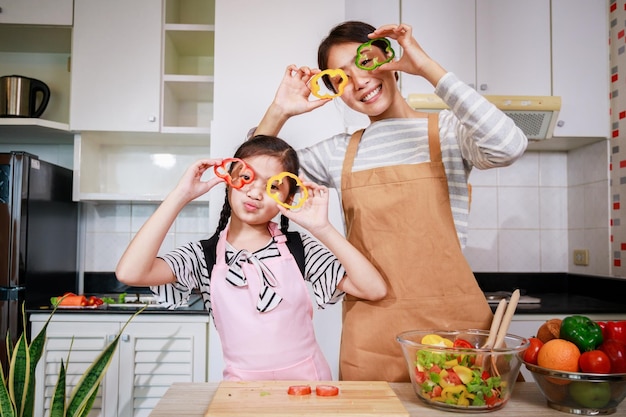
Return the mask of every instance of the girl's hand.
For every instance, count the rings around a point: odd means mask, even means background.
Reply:
[[[278,89],[272,104],[279,108],[286,117],[290,117],[311,111],[331,101],[331,99],[321,99],[309,100],[311,93],[308,83],[311,78],[316,74],[320,72],[320,70],[307,67],[298,67],[294,65],[289,65],[286,69],[284,76]]]
[[[186,202],[191,201],[203,195],[212,189],[217,184],[225,181],[221,178],[214,176],[203,182],[202,177],[205,172],[213,167],[222,163],[222,159],[201,159],[189,166],[172,193],[175,194],[181,199]]]
[[[401,71],[410,74],[421,76],[427,79],[435,86],[440,78],[446,73],[446,70],[426,53],[412,35],[412,27],[407,24],[401,24],[399,25],[392,24],[382,26],[367,36],[373,39],[382,37],[396,40],[403,50],[402,55],[399,59],[382,65],[372,72],[381,71]]]
[[[329,192],[327,187],[318,185],[312,182],[304,182],[303,185],[308,189],[308,198],[304,203],[302,207],[293,211],[276,204],[281,213],[307,230],[314,235],[320,230],[330,225],[328,214]]]

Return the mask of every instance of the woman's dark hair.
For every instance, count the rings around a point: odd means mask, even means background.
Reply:
[[[277,158],[282,165],[284,171],[298,175],[300,166],[298,157],[296,151],[286,142],[278,137],[262,135],[258,135],[244,142],[235,153],[233,157],[243,159],[258,156],[269,156]],[[227,225],[231,215],[231,208],[228,197],[229,188],[227,186],[226,191],[226,195],[215,235],[218,235]],[[289,221],[287,217],[280,215],[280,228],[285,235],[289,226]],[[297,185],[295,180],[288,177],[289,187],[289,196],[293,196],[297,190]]]
[[[318,48],[318,66],[321,71],[328,69],[328,58],[331,48],[336,45],[347,43],[364,43],[370,40],[368,35],[376,30],[375,26],[359,21],[348,21],[340,24],[331,29],[328,35],[320,44]]]
[[[375,31],[375,27],[367,23],[359,21],[348,21],[340,24],[331,29],[327,37],[323,39],[318,48],[318,68],[323,71],[328,69],[328,58],[332,47],[338,45],[346,43],[365,43],[371,40],[368,35]],[[335,88],[331,82],[330,77],[323,75],[322,79],[327,88],[336,93]],[[372,43],[384,52],[386,52],[387,44],[383,41],[376,41]]]

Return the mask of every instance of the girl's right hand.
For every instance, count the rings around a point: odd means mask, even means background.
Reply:
[[[207,159],[198,160],[188,167],[186,171],[178,183],[174,191],[181,199],[187,202],[191,201],[203,195],[212,189],[216,185],[221,182],[224,182],[224,179],[214,176],[203,182],[202,177],[205,172],[213,167],[222,163],[222,159]]]
[[[289,117],[297,115],[311,111],[331,101],[333,99],[319,99],[309,100],[311,93],[308,83],[311,78],[316,74],[320,72],[320,70],[307,67],[298,67],[292,64],[287,67],[285,73],[274,98],[272,105],[278,108],[284,116]]]

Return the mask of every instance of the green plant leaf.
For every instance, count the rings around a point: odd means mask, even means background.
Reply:
[[[50,417],[65,417],[65,402],[66,380],[66,369],[63,360],[61,358],[60,369],[52,400],[51,404],[50,413]]]
[[[25,333],[22,333],[15,346],[10,364],[8,390],[11,398],[15,405],[16,411],[18,416],[23,416],[23,412],[27,395],[27,391],[28,381],[30,377],[30,358],[28,346],[26,339]]]
[[[76,386],[74,387],[66,413],[66,417],[80,417],[89,411],[88,405],[93,403],[94,397],[105,374],[109,366],[121,335],[132,319],[145,310],[146,305],[130,317],[118,333],[112,342],[105,348],[84,373]]]
[[[89,399],[85,404],[83,411],[80,416],[83,417],[87,417],[89,414],[92,408],[98,393],[98,389],[96,389],[93,393],[91,397]]]
[[[2,385],[0,387],[0,417],[15,417],[16,412],[15,411],[13,402],[12,402],[7,389],[7,382],[4,376],[4,372],[1,362],[0,364],[0,380],[2,381]]]

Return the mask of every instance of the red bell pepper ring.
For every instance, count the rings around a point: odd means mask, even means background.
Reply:
[[[236,189],[240,189],[245,185],[251,183],[255,177],[255,173],[246,163],[246,162],[239,158],[225,158],[220,165],[214,165],[214,171],[215,175],[225,180],[228,185]],[[230,169],[226,166],[230,163],[232,163]]]

